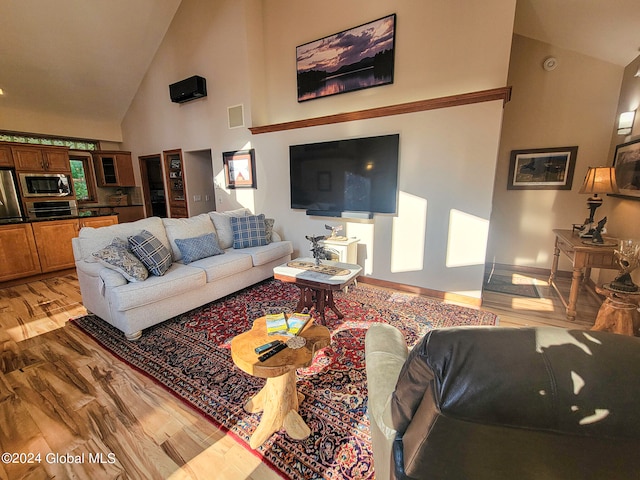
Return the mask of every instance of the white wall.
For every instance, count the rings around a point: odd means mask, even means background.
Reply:
[[[512,99],[505,107],[499,155],[496,173],[490,236],[487,261],[502,264],[549,269],[551,265],[555,238],[552,229],[571,229],[573,223],[581,224],[588,216],[587,195],[578,194],[588,167],[610,165],[609,146],[623,69],[618,66],[515,34],[512,49],[508,83],[512,88]],[[511,150],[573,146],[579,146],[572,190],[507,190],[507,183]],[[555,70],[547,72],[541,66],[547,56],[555,56],[559,63]],[[595,215],[599,219],[610,213],[611,202],[608,197]],[[560,268],[564,270],[571,269],[568,261],[562,256]],[[614,223],[610,217],[609,229],[614,229]]]
[[[400,132],[399,216],[377,216],[373,222],[349,222],[345,233],[361,237],[360,259],[368,274],[376,278],[479,298],[480,293],[502,110],[500,101],[454,108],[251,136],[247,129],[227,129],[227,106],[244,104],[247,125],[259,125],[345,112],[498,87],[506,85],[515,0],[437,2],[365,0],[323,2],[272,0],[218,1],[184,0],[123,122],[124,147],[136,157],[172,148],[195,150],[211,148],[216,178],[216,205],[222,211],[242,205],[276,218],[276,229],[293,242],[297,253],[308,254],[308,244],[303,235],[324,233],[324,223],[335,223],[335,219],[311,218],[289,207],[288,145],[293,144]],[[397,13],[395,84],[297,104],[296,98],[295,46],[389,14]],[[255,147],[258,189],[226,190],[222,174],[222,151]],[[194,74],[207,78],[209,97],[181,105],[170,104],[166,85]]]
[[[640,56],[625,68],[617,111],[616,112],[616,119],[621,112],[637,110],[635,120],[631,135],[627,136],[618,136],[614,125],[609,157],[612,161],[615,153],[615,146],[624,143],[640,138],[640,100],[640,78],[634,76],[640,68]],[[633,239],[640,242],[640,198],[634,199],[619,198],[608,196],[603,200],[607,203],[612,220],[611,225],[611,230],[619,239]],[[615,272],[603,270],[599,279],[600,283],[611,280]],[[640,284],[640,269],[636,269],[632,275],[636,284]]]

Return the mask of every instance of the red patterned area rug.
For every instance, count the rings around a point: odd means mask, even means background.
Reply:
[[[364,353],[365,330],[374,322],[386,322],[400,329],[411,346],[430,329],[462,325],[494,325],[497,317],[493,314],[361,284],[345,293],[335,294],[336,305],[345,316],[341,321],[328,312],[327,325],[332,334],[331,345],[320,351],[309,368],[298,370],[298,388],[305,396],[299,412],[310,428],[312,434],[304,441],[293,441],[282,431],[274,435],[256,450],[264,461],[286,478],[372,479],[374,475],[367,410],[367,392]],[[72,322],[118,357],[149,376],[197,410],[222,429],[231,433],[248,448],[248,441],[260,421],[260,413],[251,414],[244,411],[243,404],[263,387],[264,380],[244,373],[233,364],[230,353],[230,342],[234,336],[249,329],[252,320],[266,314],[283,311],[290,312],[296,307],[299,289],[290,284],[269,280],[145,330],[141,339],[135,342],[127,341],[119,331],[91,314]]]

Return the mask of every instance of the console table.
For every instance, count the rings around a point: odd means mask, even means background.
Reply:
[[[576,306],[580,287],[583,279],[590,277],[591,268],[619,269],[615,261],[614,251],[618,244],[617,238],[604,237],[605,244],[601,246],[594,245],[571,230],[555,229],[552,232],[556,235],[554,253],[549,282],[559,296],[566,309],[567,318],[575,321],[576,313]],[[568,299],[561,293],[555,281],[559,259],[561,253],[565,254],[571,261],[573,270],[570,290]]]

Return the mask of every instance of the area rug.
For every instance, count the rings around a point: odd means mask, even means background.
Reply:
[[[492,275],[485,280],[485,282],[482,289],[493,292],[526,297],[533,298],[542,298],[535,284],[526,282],[520,283],[514,282],[511,277],[498,275]]]
[[[491,313],[361,284],[345,293],[337,292],[334,302],[346,318],[339,320],[330,312],[327,316],[327,326],[332,333],[331,345],[320,351],[310,367],[298,370],[298,390],[306,396],[298,411],[311,429],[311,436],[302,441],[293,441],[282,431],[275,434],[255,451],[264,462],[287,479],[373,479],[374,475],[367,408],[367,392],[364,353],[365,332],[372,323],[381,322],[392,324],[403,332],[409,345],[413,345],[430,329],[461,325],[495,325],[497,316]],[[230,342],[234,336],[249,329],[252,320],[268,313],[291,312],[297,304],[299,289],[291,284],[269,280],[145,330],[137,342],[128,342],[119,331],[92,315],[74,319],[73,323],[115,355],[152,378],[179,398],[199,411],[219,428],[229,432],[249,450],[248,441],[260,421],[260,413],[248,414],[241,406],[262,388],[264,380],[244,373],[233,364],[230,353]]]

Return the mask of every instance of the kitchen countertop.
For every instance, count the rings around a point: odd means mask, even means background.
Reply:
[[[81,213],[77,215],[67,216],[62,216],[47,218],[27,219],[23,218],[5,219],[0,220],[0,226],[4,225],[8,225],[29,223],[33,223],[51,221],[62,220],[77,219],[91,217],[99,217],[117,215],[119,214],[116,212],[105,212],[101,213],[99,212],[91,211],[87,213]]]

